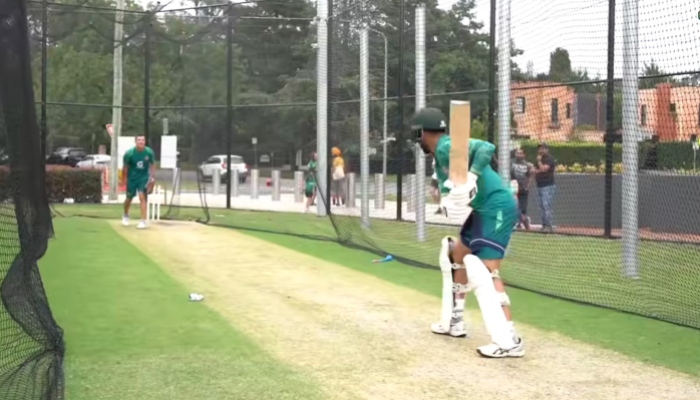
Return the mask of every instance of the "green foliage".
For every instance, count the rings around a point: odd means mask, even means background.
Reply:
[[[565,49],[557,47],[550,55],[550,64],[549,77],[552,81],[559,82],[568,82],[572,75],[572,70],[571,63],[568,51]]]
[[[46,179],[46,190],[50,202],[63,203],[65,199],[72,199],[76,203],[101,203],[102,196],[101,171],[102,170],[65,168],[52,168],[47,170]]]

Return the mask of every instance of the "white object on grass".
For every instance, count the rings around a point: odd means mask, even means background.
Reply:
[[[163,190],[161,185],[157,185],[151,194],[147,196],[147,220],[152,221],[154,220],[159,221],[161,218],[161,207],[163,200]]]
[[[189,296],[189,300],[194,302],[198,302],[204,299],[204,296],[200,294],[196,293],[190,293]]]

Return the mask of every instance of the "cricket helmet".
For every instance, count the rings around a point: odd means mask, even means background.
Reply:
[[[416,112],[411,119],[411,124],[412,140],[417,143],[419,143],[424,153],[429,154],[429,151],[423,142],[423,138],[424,132],[437,132],[439,133],[447,131],[447,124],[445,115],[438,108],[423,108]]]

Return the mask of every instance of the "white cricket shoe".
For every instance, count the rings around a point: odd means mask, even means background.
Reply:
[[[129,226],[130,224],[130,219],[128,215],[124,215],[122,218],[122,225],[125,226]]]
[[[524,356],[525,354],[524,344],[522,338],[517,338],[516,346],[510,349],[503,349],[494,343],[483,346],[477,348],[477,353],[483,357],[488,358],[519,358]]]
[[[144,222],[146,221],[141,220],[137,226],[137,229],[146,229],[147,227],[146,223]]]
[[[431,331],[436,334],[447,335],[458,338],[466,337],[467,335],[466,325],[464,321],[461,321],[450,325],[449,329],[443,327],[441,323],[437,323],[431,324]]]

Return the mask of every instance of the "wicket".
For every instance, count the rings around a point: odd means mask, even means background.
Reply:
[[[161,218],[161,207],[163,199],[163,193],[161,185],[157,185],[154,189],[152,193],[147,197],[147,221],[159,221]]]

